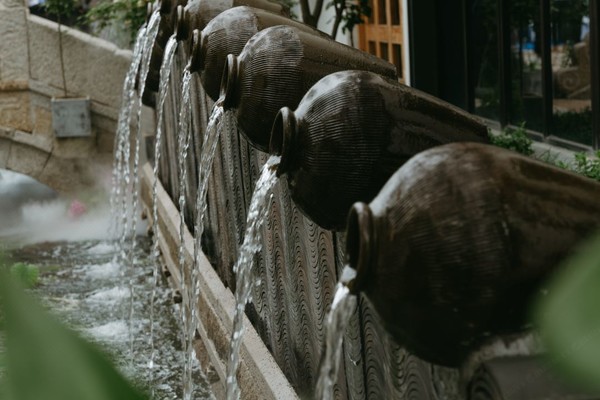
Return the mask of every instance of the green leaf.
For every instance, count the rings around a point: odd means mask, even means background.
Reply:
[[[13,277],[18,280],[27,288],[32,288],[38,284],[39,276],[39,268],[32,264],[23,263],[19,262],[11,266],[10,271]]]
[[[5,318],[6,352],[6,362],[8,366],[4,384],[0,389],[3,398],[23,400],[140,400],[147,398],[135,390],[116,370],[98,349],[53,319],[19,287],[19,284],[0,267],[0,309]]]
[[[550,283],[547,295],[538,299],[534,312],[539,325],[542,339],[547,347],[550,360],[565,377],[574,383],[592,390],[600,390],[600,313],[598,309],[600,302],[600,234],[583,245],[578,252],[568,259]]]

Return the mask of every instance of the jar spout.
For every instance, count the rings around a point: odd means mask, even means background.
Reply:
[[[176,39],[179,41],[183,41],[188,39],[190,35],[190,19],[189,12],[181,5],[177,6],[175,27],[176,35]]]
[[[376,261],[376,237],[374,227],[373,214],[368,204],[361,202],[357,202],[352,207],[349,213],[347,225],[346,238],[346,258],[347,268],[355,270],[355,276],[353,279],[349,271],[347,276],[349,280],[346,284],[350,289],[351,293],[356,294],[366,288],[369,278],[370,273]]]
[[[205,46],[205,42],[204,44],[205,37],[200,30],[194,29],[192,33],[191,47],[190,54],[190,72],[198,72],[204,70]]]
[[[237,107],[237,102],[235,98],[236,88],[238,81],[239,66],[238,59],[235,55],[229,54],[227,57],[221,82],[220,95],[223,101],[223,106],[225,110]]]
[[[289,107],[282,107],[275,118],[271,133],[269,145],[269,153],[272,154],[281,156],[281,161],[277,170],[277,177],[287,173],[290,167],[294,150],[294,139],[296,135],[297,126],[295,114]]]

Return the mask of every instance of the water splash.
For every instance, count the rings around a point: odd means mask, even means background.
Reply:
[[[158,175],[160,162],[162,143],[162,131],[164,108],[170,78],[171,68],[177,46],[177,42],[173,34],[169,39],[166,45],[160,71],[159,94],[159,98],[157,106],[157,120],[155,142],[152,193],[152,222],[154,225],[154,231],[151,254],[155,263],[153,271],[153,287],[156,288],[158,281],[160,265],[158,261],[160,256],[159,247],[160,231],[158,223]],[[154,290],[151,295],[150,326],[150,358],[148,364],[149,368],[154,368],[154,361],[156,353],[154,338],[154,307],[156,295]]]
[[[173,306],[171,289],[161,282],[157,289],[157,317],[156,341],[161,343],[156,353],[161,362],[151,371],[146,366],[149,349],[146,342],[149,319],[149,307],[152,288],[147,274],[154,265],[149,253],[151,241],[147,238],[137,236],[136,257],[139,261],[139,267],[135,272],[135,316],[134,330],[136,341],[134,363],[129,362],[128,323],[120,311],[125,312],[128,306],[128,290],[119,273],[121,266],[113,262],[117,249],[114,245],[111,250],[105,241],[90,241],[45,243],[8,250],[11,257],[39,266],[41,284],[32,290],[32,295],[39,296],[45,306],[58,318],[100,347],[124,376],[144,393],[155,392],[153,397],[148,396],[148,400],[182,399],[180,376],[182,372],[182,351],[177,342],[180,329],[179,319]],[[210,385],[203,373],[200,364],[196,363],[194,371],[195,387],[194,400],[216,400],[210,391]],[[2,348],[2,335],[0,332],[0,360],[6,352]],[[0,364],[0,377],[4,368]]]
[[[354,278],[355,272],[349,266],[345,266],[341,280],[336,286],[336,290],[331,308],[326,317],[325,328],[325,353],[321,363],[319,376],[316,387],[315,398],[323,400],[330,400],[334,398],[333,389],[334,384],[337,378],[341,359],[341,353],[344,334],[348,323],[352,314],[356,308],[357,298],[351,294],[346,282]]]
[[[184,366],[182,383],[183,389],[183,400],[191,400],[194,390],[194,382],[192,378],[192,373],[194,364],[195,354],[193,346],[193,335],[190,339],[189,333],[193,324],[191,310],[194,305],[188,291],[188,285],[185,284],[186,280],[185,255],[185,242],[184,233],[186,228],[185,221],[185,217],[187,182],[187,158],[189,149],[190,133],[191,101],[191,81],[192,75],[190,69],[190,64],[188,63],[184,70],[182,82],[182,96],[180,104],[180,110],[178,128],[178,153],[180,156],[178,160],[179,190],[179,199],[178,199],[180,215],[179,244],[178,254],[180,271],[183,282],[182,287],[183,302],[181,308],[181,314],[183,330],[182,340],[184,361]]]
[[[237,380],[237,370],[239,366],[239,355],[244,331],[243,322],[244,312],[246,304],[250,299],[253,284],[252,277],[253,258],[254,254],[260,251],[262,247],[260,231],[267,217],[268,207],[271,190],[277,182],[276,170],[281,158],[277,156],[271,156],[262,168],[261,174],[256,184],[249,209],[244,240],[239,252],[239,256],[234,268],[236,275],[236,290],[235,294],[236,302],[230,352],[227,368],[227,400],[240,399],[240,392]]]

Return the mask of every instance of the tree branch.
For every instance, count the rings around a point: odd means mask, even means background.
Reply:
[[[338,0],[334,2],[335,14],[335,18],[332,30],[331,36],[334,40],[336,39],[340,23],[341,23],[343,15],[343,10],[344,8],[340,6],[339,0]]]

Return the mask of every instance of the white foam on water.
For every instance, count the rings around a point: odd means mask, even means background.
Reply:
[[[93,255],[102,255],[114,253],[117,249],[115,245],[113,243],[107,242],[100,242],[87,250],[87,253]]]
[[[90,328],[85,329],[84,332],[86,334],[101,341],[108,342],[125,342],[128,338],[129,332],[128,323],[123,320],[116,320],[118,321],[113,321],[97,326]]]
[[[94,280],[106,280],[111,279],[119,275],[121,271],[121,266],[115,262],[111,261],[103,264],[98,264],[84,265],[77,268],[76,272],[82,272],[85,276],[87,278]]]
[[[125,287],[112,287],[114,288],[100,290],[87,297],[86,301],[97,302],[112,303],[116,303],[129,297],[129,290]]]

